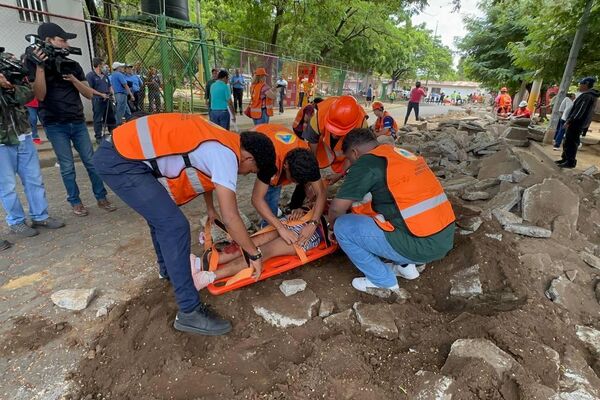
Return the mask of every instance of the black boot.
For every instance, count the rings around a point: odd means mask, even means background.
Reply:
[[[561,168],[570,169],[571,169],[575,168],[577,163],[576,160],[574,161],[566,161],[563,163],[557,165]]]
[[[567,160],[562,158],[559,160],[555,161],[555,164],[560,165],[560,164],[564,164],[566,161]]]
[[[201,303],[192,312],[186,313],[179,311],[174,322],[174,328],[180,331],[197,334],[215,336],[226,334],[232,330],[232,326],[230,322],[220,317],[211,310],[205,305]]]
[[[6,250],[7,249],[11,247],[12,245],[11,243],[5,240],[0,240],[0,251]]]

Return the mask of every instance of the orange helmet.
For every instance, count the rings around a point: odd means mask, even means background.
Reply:
[[[507,88],[505,87],[503,87],[499,90],[502,92],[506,92],[507,90]]]
[[[343,95],[333,101],[328,111],[325,121],[325,128],[330,132],[338,136],[345,136],[348,132],[354,128],[361,127],[366,115],[365,111],[363,109],[357,102],[354,97],[347,95]]]
[[[260,67],[256,69],[255,74],[257,76],[267,76],[267,73],[265,69],[266,68]]]
[[[376,101],[372,103],[372,109],[373,111],[379,109],[383,110],[384,108],[384,106],[382,102]]]

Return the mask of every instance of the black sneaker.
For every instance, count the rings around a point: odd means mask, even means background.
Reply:
[[[5,240],[0,240],[0,251],[3,251],[9,249],[12,245],[11,243]]]
[[[572,169],[576,167],[576,164],[572,163],[564,162],[566,163],[558,164],[559,168],[570,169]]]
[[[180,331],[202,335],[215,336],[226,334],[232,330],[231,322],[221,318],[206,305],[201,303],[194,311],[187,313],[179,311],[176,316],[174,323],[174,328]]]
[[[27,224],[23,222],[18,224],[12,225],[9,228],[11,232],[22,237],[32,237],[38,235],[39,233],[37,230],[27,225]]]
[[[42,221],[32,221],[32,226],[33,228],[38,227],[44,227],[48,229],[57,229],[61,228],[65,226],[64,222],[60,220],[52,218],[53,217],[48,217],[48,218]]]
[[[564,163],[567,161],[564,159],[559,159],[561,160],[557,160],[556,159],[555,164],[557,164],[559,165]]]

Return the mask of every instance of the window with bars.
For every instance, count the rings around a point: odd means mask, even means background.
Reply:
[[[19,15],[20,21],[26,22],[39,23],[48,22],[48,16],[39,12],[47,12],[47,0],[17,0],[17,6],[28,10],[19,10]]]

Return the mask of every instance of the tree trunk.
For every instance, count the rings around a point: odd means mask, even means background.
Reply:
[[[281,19],[283,15],[285,10],[283,5],[277,4],[276,9],[275,20],[270,42],[271,52],[275,54],[276,54],[276,48],[278,33],[280,29],[281,25]]]
[[[550,124],[545,134],[544,143],[551,143],[553,139],[561,114],[559,110],[560,106],[566,95],[569,86],[573,77],[573,73],[576,65],[578,55],[583,43],[583,40],[587,27],[591,9],[594,0],[587,0],[583,13],[579,22],[575,36],[573,40],[568,59],[563,75],[555,103],[556,106],[553,110]]]

